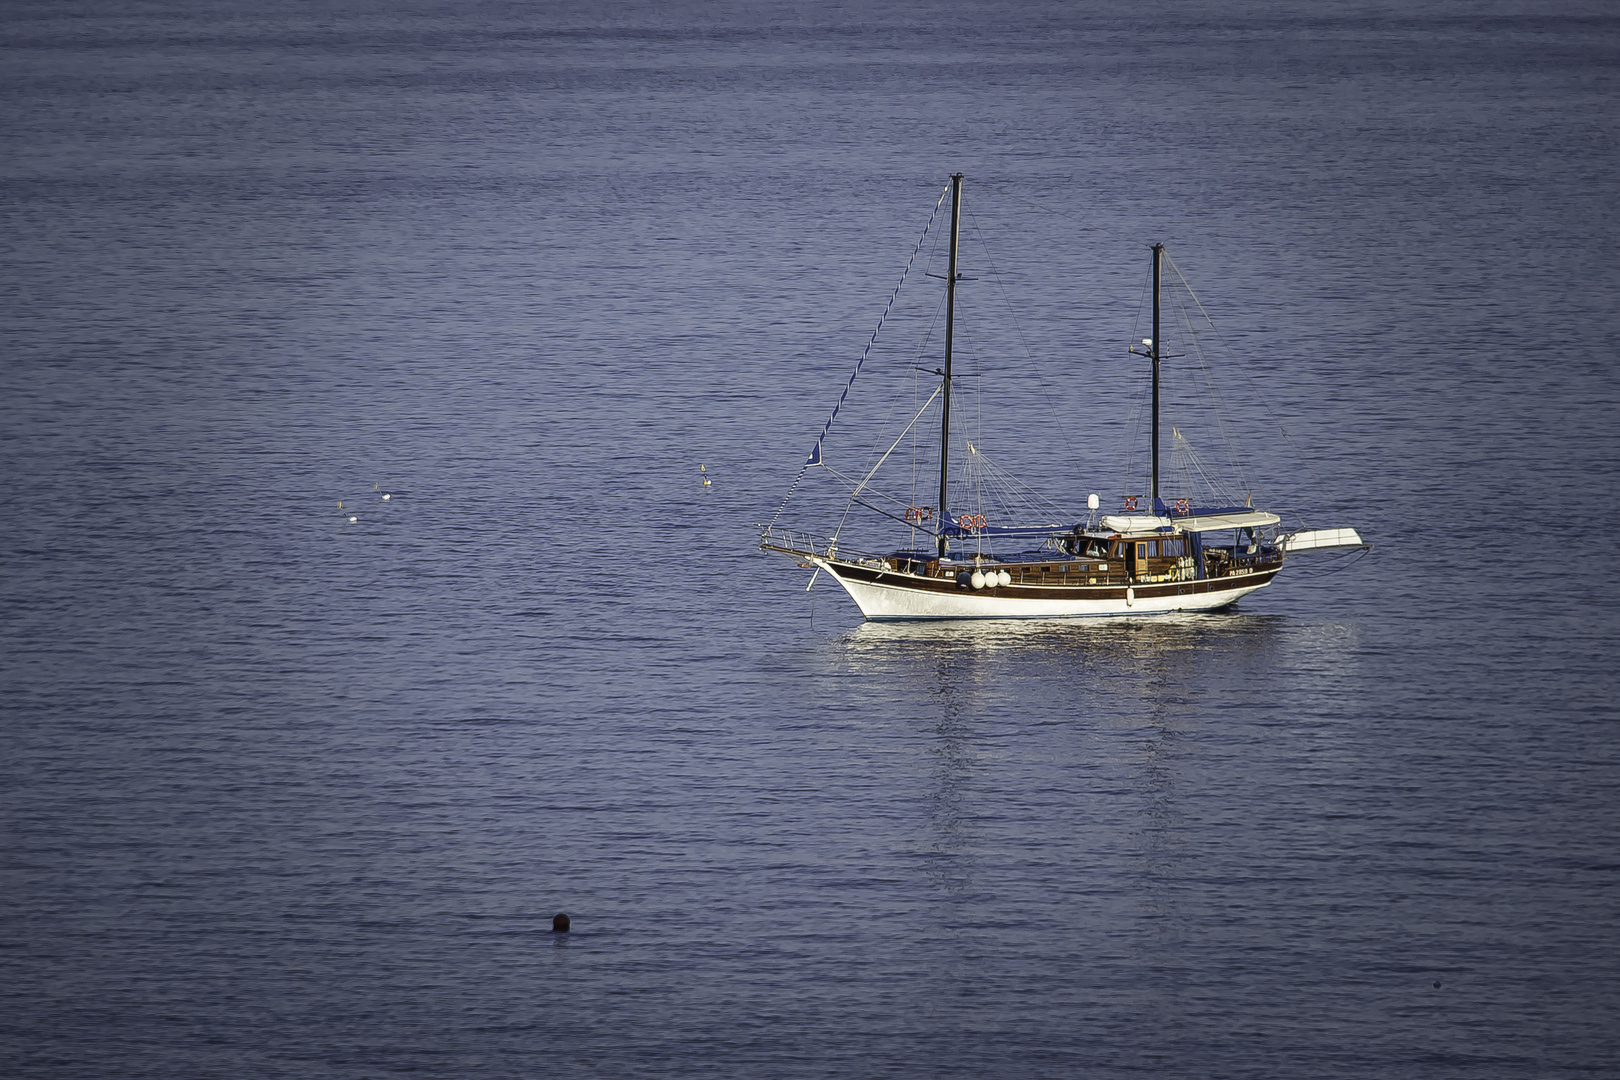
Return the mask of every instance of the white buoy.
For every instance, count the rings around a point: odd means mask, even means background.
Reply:
[[[347,519],[350,523],[354,523],[358,521],[358,516],[351,516]]]
[[[976,590],[984,588],[986,583],[986,578],[982,571],[976,569],[972,575],[970,581],[972,588]]]
[[[1004,569],[999,572],[998,577],[999,585],[1005,587],[1011,584],[1012,578],[1009,571]]]
[[[386,493],[381,496],[384,501],[390,501],[392,497],[391,494]]]
[[[1126,593],[1126,600],[1127,606],[1133,606],[1135,597],[1134,588],[1132,587],[1128,587]]]

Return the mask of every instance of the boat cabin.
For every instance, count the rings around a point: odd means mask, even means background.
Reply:
[[[883,569],[916,576],[968,579],[976,569],[991,577],[1007,574],[1003,584],[1062,586],[1144,584],[1212,579],[1250,573],[1281,559],[1281,552],[1264,542],[1252,529],[1241,529],[1230,546],[1211,543],[1199,532],[1157,531],[1147,534],[1093,533],[1070,534],[1053,539],[1046,548],[1011,553],[973,552],[950,553],[942,560],[929,550],[895,551],[880,561]]]

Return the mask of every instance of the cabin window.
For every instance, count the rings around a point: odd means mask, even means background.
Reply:
[[[1158,541],[1147,541],[1145,544],[1145,555],[1150,558],[1158,556]]]

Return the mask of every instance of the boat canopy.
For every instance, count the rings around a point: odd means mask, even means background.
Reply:
[[[1110,530],[1117,533],[1146,532],[1174,528],[1170,518],[1154,515],[1109,515],[1103,517],[1102,522]]]
[[[1174,524],[1185,531],[1192,532],[1247,528],[1260,528],[1278,524],[1281,520],[1277,515],[1247,507],[1206,510],[1196,507],[1189,516],[1174,519]]]
[[[1298,532],[1283,536],[1280,545],[1285,552],[1291,553],[1309,550],[1321,550],[1350,547],[1364,548],[1368,547],[1354,528],[1333,528]]]
[[[1178,503],[1173,510],[1155,515],[1109,515],[1102,519],[1104,525],[1115,532],[1124,533],[1176,529],[1192,532],[1245,528],[1259,528],[1278,524],[1280,520],[1277,515],[1245,506],[1219,507],[1190,507],[1183,511]]]
[[[1278,515],[1244,506],[1212,508],[1192,507],[1186,514],[1150,515],[1110,515],[1102,517],[1101,524],[1113,533],[1134,533],[1176,530],[1199,532],[1231,529],[1268,527],[1280,523]],[[1062,533],[1078,535],[1086,531],[1085,523],[1067,524],[1057,523],[1023,526],[998,526],[976,523],[972,515],[946,516],[942,531],[945,536],[955,538],[982,536],[1036,538]]]

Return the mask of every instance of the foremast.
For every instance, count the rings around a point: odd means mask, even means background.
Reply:
[[[937,553],[940,560],[946,555],[947,491],[949,451],[949,431],[952,382],[952,356],[954,321],[954,294],[958,276],[957,268],[959,224],[963,173],[951,174],[952,198],[943,372],[941,443],[939,477]],[[1155,380],[1158,365],[1155,361]]]

